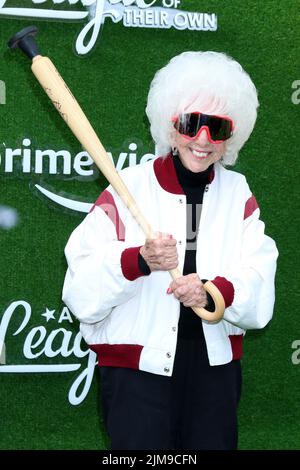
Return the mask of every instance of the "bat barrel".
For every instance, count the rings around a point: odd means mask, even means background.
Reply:
[[[35,36],[39,30],[34,26],[30,26],[23,29],[10,38],[8,42],[8,48],[14,49],[18,47],[31,59],[35,57],[40,54],[37,44],[35,40]]]

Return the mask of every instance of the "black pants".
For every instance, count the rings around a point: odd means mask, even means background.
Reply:
[[[237,409],[241,388],[241,370],[240,361],[235,361],[219,366],[210,366],[198,356],[201,350],[197,346],[197,341],[180,339],[178,343],[172,378],[131,369],[108,367],[100,367],[103,412],[107,430],[110,437],[112,450],[213,450],[237,449]]]

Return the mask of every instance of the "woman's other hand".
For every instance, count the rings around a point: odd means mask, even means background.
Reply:
[[[169,294],[173,293],[175,297],[187,307],[207,307],[207,295],[202,283],[197,273],[190,273],[192,274],[185,275],[178,278],[171,283],[167,291],[168,295]]]

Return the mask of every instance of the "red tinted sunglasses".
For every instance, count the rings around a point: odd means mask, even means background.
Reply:
[[[227,117],[213,115],[209,115],[198,112],[181,114],[177,117],[172,118],[172,121],[176,130],[184,137],[190,140],[194,140],[199,137],[202,129],[206,129],[209,141],[213,143],[219,143],[223,142],[231,137],[233,133],[234,125],[233,120]]]

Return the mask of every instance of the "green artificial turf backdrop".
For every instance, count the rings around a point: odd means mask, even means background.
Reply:
[[[256,126],[234,169],[245,174],[260,206],[267,234],[276,240],[280,254],[276,281],[277,295],[274,319],[263,331],[248,331],[245,341],[243,393],[239,411],[239,449],[300,449],[300,408],[298,402],[300,383],[300,330],[298,317],[300,308],[299,285],[299,149],[300,75],[299,0],[182,0],[178,8],[183,11],[217,13],[218,27],[216,32],[125,27],[106,18],[95,46],[87,55],[79,56],[75,51],[75,41],[87,20],[70,21],[7,17],[0,14],[0,208],[14,208],[18,215],[18,224],[11,229],[0,227],[1,267],[0,286],[0,314],[2,333],[5,332],[6,365],[68,365],[75,370],[55,372],[0,373],[0,449],[106,449],[108,445],[99,404],[100,384],[96,373],[89,390],[89,373],[86,378],[87,358],[85,344],[78,345],[78,322],[68,314],[61,300],[61,292],[66,266],[63,250],[69,235],[86,214],[64,208],[46,197],[36,188],[37,184],[61,196],[92,204],[107,183],[101,174],[81,175],[72,167],[68,175],[68,157],[73,166],[76,155],[83,150],[49,101],[30,70],[30,62],[22,53],[9,51],[6,45],[8,39],[25,26],[35,24],[40,28],[38,39],[43,54],[51,58],[85,111],[106,149],[111,152],[116,164],[123,153],[136,153],[138,162],[141,156],[154,151],[144,110],[149,86],[155,72],[177,54],[187,50],[210,50],[226,52],[240,62],[252,78],[259,92],[260,107]],[[6,0],[4,7],[46,8],[58,11],[85,11],[81,3],[56,5],[50,0],[39,6],[31,1]],[[69,151],[50,175],[46,157],[40,174],[34,157],[36,150]],[[25,149],[32,154],[30,165],[24,170],[22,156],[12,158],[10,149]],[[45,318],[46,308],[54,313]],[[162,6],[159,0],[153,6]]]

